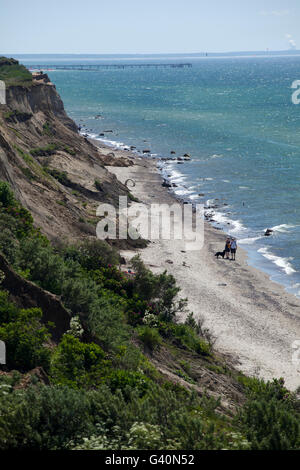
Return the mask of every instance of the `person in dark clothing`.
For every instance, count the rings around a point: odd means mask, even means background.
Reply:
[[[231,242],[229,236],[226,240],[225,247],[225,255],[226,259],[229,259],[229,257],[231,249]]]
[[[235,238],[234,237],[231,241],[231,260],[234,260],[235,261],[236,254],[237,248],[237,242]]]

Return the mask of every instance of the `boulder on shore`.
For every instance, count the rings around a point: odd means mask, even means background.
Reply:
[[[268,229],[266,230],[264,235],[267,237],[271,236],[273,232],[273,230],[272,229]]]

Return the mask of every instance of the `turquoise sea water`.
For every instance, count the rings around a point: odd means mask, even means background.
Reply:
[[[168,163],[163,170],[165,175],[171,175],[171,180],[178,185],[177,193],[196,202],[219,205],[214,214],[217,225],[239,238],[239,244],[248,250],[251,263],[268,272],[274,280],[283,284],[296,294],[300,296],[300,107],[291,103],[292,82],[300,77],[300,57],[256,57],[186,58],[182,57],[128,58],[121,57],[101,58],[82,57],[77,59],[78,63],[99,63],[160,62],[191,62],[194,67],[185,69],[168,68],[164,69],[136,69],[89,71],[49,71],[49,75],[61,95],[68,113],[78,124],[86,124],[84,130],[95,137],[105,130],[114,130],[103,138],[115,145],[136,146],[138,150],[149,149],[157,156],[168,157],[173,149],[178,157],[188,152],[193,159],[179,166],[176,162]],[[74,58],[41,58],[27,57],[22,63],[77,63]],[[273,236],[269,238],[263,236],[266,228],[274,228]],[[102,118],[94,119],[99,113]],[[198,197],[203,192],[205,197]]]

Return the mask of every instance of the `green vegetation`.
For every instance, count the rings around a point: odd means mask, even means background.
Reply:
[[[62,200],[56,200],[56,202],[59,206],[60,205],[64,207],[67,207],[67,205],[66,201]]]
[[[15,148],[23,159],[27,164],[33,164],[34,162],[34,160],[31,155],[30,155],[24,151],[20,148],[16,146],[15,147]]]
[[[59,150],[60,147],[59,144],[55,143],[51,143],[44,147],[35,148],[30,150],[30,154],[35,157],[40,156],[49,156],[55,154],[57,150]]]
[[[102,187],[100,182],[99,180],[95,180],[94,184],[96,188],[98,191],[102,191]]]
[[[50,156],[54,154],[58,151],[61,150],[66,152],[70,154],[71,155],[76,155],[76,153],[74,150],[67,146],[59,143],[60,142],[54,142],[44,147],[40,147],[36,148],[30,150],[30,154],[35,157],[42,156]]]
[[[138,338],[142,341],[143,345],[144,343],[145,351],[150,350],[148,351],[153,352],[155,349],[161,345],[162,341],[158,331],[154,328],[150,328],[149,326],[138,327]]]
[[[68,146],[64,145],[63,144],[62,148],[64,151],[73,156],[76,155],[76,151]]]
[[[12,86],[23,86],[27,87],[31,86],[32,82],[32,75],[24,66],[19,64],[19,62],[13,59],[9,59],[5,57],[0,57],[0,80],[4,81],[7,87]]]
[[[132,277],[119,271],[120,255],[104,241],[91,240],[70,244],[61,243],[55,247],[34,227],[31,215],[16,200],[8,184],[0,181],[0,249],[10,264],[20,275],[59,297],[72,316],[69,329],[55,343],[51,337],[52,325],[43,323],[43,312],[38,308],[21,308],[18,300],[3,288],[5,278],[3,272],[0,278],[0,337],[7,343],[8,359],[6,374],[0,374],[0,450],[89,449],[213,450],[224,449],[300,449],[300,406],[295,396],[286,390],[282,381],[265,382],[236,373],[236,382],[247,398],[245,405],[238,407],[236,416],[224,414],[218,399],[208,398],[202,388],[201,397],[197,393],[198,379],[187,358],[192,358],[194,364],[206,364],[211,371],[215,368],[219,374],[225,373],[221,362],[217,360],[208,333],[190,312],[184,324],[178,323],[177,318],[186,308],[186,299],[178,299],[179,290],[173,277],[166,272],[156,275],[149,271],[138,256],[131,262],[135,273]],[[167,381],[149,361],[156,355],[166,354],[171,350],[179,357],[172,374],[181,378],[192,390]],[[41,366],[47,374],[46,384],[28,371]]]
[[[36,308],[28,309],[19,309],[9,301],[7,292],[3,291],[0,294],[0,338],[6,343],[7,353],[7,366],[11,369],[17,369],[21,371],[27,371],[41,365],[47,371],[49,371],[50,351],[44,345],[50,336],[46,327],[41,325],[40,320],[42,316],[41,310]]]
[[[138,198],[137,198],[130,192],[128,192],[128,197],[131,201],[136,202],[140,202]]]
[[[14,147],[25,162],[28,166],[29,167],[20,167],[21,170],[26,177],[30,180],[47,180],[47,181],[49,185],[49,180],[53,181],[50,177],[48,172],[37,163],[31,155],[23,150],[19,147],[18,146],[14,146]]]
[[[32,117],[32,113],[23,112],[18,110],[13,110],[4,114],[4,119],[9,122],[23,122],[28,120]]]
[[[47,167],[43,167],[45,171],[57,180],[63,185],[68,187],[72,185],[72,184],[71,180],[68,177],[66,172],[64,171],[60,171],[56,169],[51,169]]]
[[[43,134],[48,136],[50,137],[54,135],[54,131],[50,123],[49,122],[45,122],[43,125]]]
[[[33,180],[37,180],[38,179],[36,175],[29,169],[31,168],[25,167],[20,167],[21,170],[27,179],[31,181]]]
[[[71,334],[65,334],[62,339],[59,345],[52,356],[51,369],[51,373],[52,381],[59,385],[66,385],[75,388],[89,388],[101,384],[104,380],[105,372],[109,361],[105,361],[105,354],[101,347],[93,343],[85,344]]]
[[[248,396],[247,404],[239,411],[238,420],[241,428],[244,432],[251,445],[251,449],[266,450],[299,450],[300,444],[300,408],[299,401],[284,386],[284,382],[282,379],[266,383],[260,380],[241,377],[240,381],[245,384]]]

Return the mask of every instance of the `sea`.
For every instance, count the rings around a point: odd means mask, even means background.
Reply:
[[[213,224],[238,239],[238,245],[247,250],[249,257],[248,263],[266,272],[272,280],[285,286],[287,290],[300,297],[300,106],[292,103],[293,83],[300,78],[300,55],[290,54],[248,54],[216,55],[94,56],[17,56],[21,63],[46,70],[61,96],[67,112],[81,128],[82,132],[115,148],[136,147],[136,152],[143,155],[143,150],[150,150],[150,155],[159,159],[174,157],[160,164],[162,174],[177,186],[173,188],[178,197],[198,203],[204,203],[213,214]],[[104,64],[109,65],[134,64],[142,67],[124,68],[109,67],[98,70],[54,70],[51,66],[55,65]],[[189,63],[192,67],[150,67],[145,64],[174,64]],[[188,153],[192,159],[179,164],[176,158]],[[264,236],[267,229],[273,230],[271,237]]]

